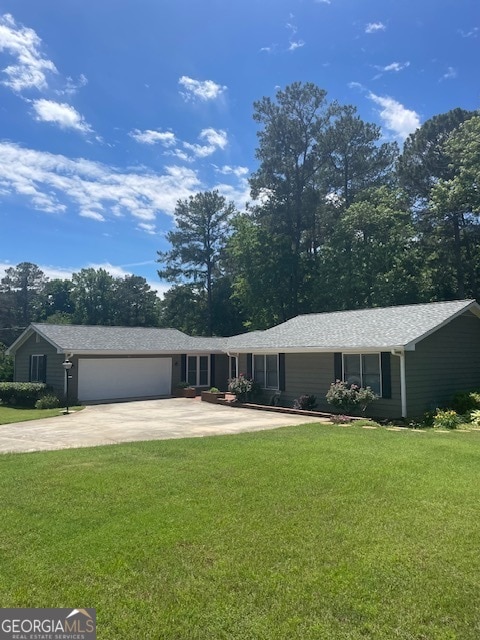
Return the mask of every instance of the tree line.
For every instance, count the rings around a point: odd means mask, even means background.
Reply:
[[[216,192],[204,192],[178,203],[175,213],[176,228],[167,235],[171,248],[158,254],[160,276],[174,284],[165,296],[163,313],[172,325],[194,333],[226,335],[243,329],[265,329],[298,314],[453,299],[478,296],[480,269],[480,175],[480,112],[458,109],[433,117],[407,138],[401,151],[396,142],[383,141],[379,126],[362,121],[355,107],[327,101],[326,92],[312,83],[295,83],[277,92],[274,99],[265,97],[254,104],[254,120],[258,123],[257,170],[250,176],[251,202],[241,213]]]
[[[328,101],[326,92],[313,84],[297,82],[255,103],[253,117],[258,126],[257,169],[250,177],[251,201],[242,212],[216,191],[201,192],[176,204],[173,229],[166,235],[170,248],[157,254],[159,277],[172,285],[161,301],[143,278],[134,275],[117,279],[102,269],[83,269],[69,280],[50,279],[35,265],[27,262],[8,269],[0,285],[0,342],[9,342],[15,331],[34,321],[113,325],[174,327],[195,335],[230,335],[247,330],[265,329],[298,314],[463,298],[478,298],[480,270],[480,113],[458,108],[430,119],[406,139],[402,149],[394,142],[384,141],[379,126],[362,121],[354,106]]]

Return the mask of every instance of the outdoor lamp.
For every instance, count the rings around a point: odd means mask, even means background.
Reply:
[[[69,411],[68,403],[69,399],[69,372],[73,365],[73,363],[67,359],[62,363],[62,365],[65,371],[66,387],[66,412],[68,415]]]

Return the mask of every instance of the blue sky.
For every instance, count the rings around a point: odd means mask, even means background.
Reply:
[[[402,141],[428,118],[456,107],[476,110],[480,105],[479,73],[480,11],[478,0],[370,0],[364,3],[355,0],[179,0],[0,0],[0,272],[24,260],[36,263],[51,277],[66,277],[86,266],[103,267],[115,275],[131,273],[143,276],[160,291],[166,287],[157,278],[156,251],[166,249],[165,233],[171,228],[175,202],[201,190],[216,188],[241,209],[248,199],[248,174],[255,169],[256,125],[252,120],[253,102],[295,81],[311,81],[327,91],[329,99],[357,106],[363,119],[381,125],[385,139]]]

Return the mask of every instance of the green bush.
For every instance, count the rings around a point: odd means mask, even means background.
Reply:
[[[378,398],[370,387],[359,387],[353,384],[349,384],[343,381],[338,380],[331,384],[326,396],[326,401],[342,413],[350,414],[358,408],[363,414],[371,403]]]
[[[9,382],[0,382],[0,401],[6,405],[17,406],[27,408],[34,408],[37,401],[51,390],[51,387],[43,383],[31,383]]]
[[[443,409],[437,409],[434,417],[433,418],[433,424],[434,428],[451,429],[456,429],[462,421],[461,418],[457,413],[457,412],[451,409],[441,410]]]
[[[191,385],[186,381],[181,381],[175,386],[180,389],[190,388],[193,385]]]
[[[8,382],[13,381],[14,368],[13,357],[5,355],[6,346],[0,342],[0,381]]]
[[[480,409],[480,393],[476,392],[462,392],[454,395],[450,404],[451,408],[459,414],[466,414],[472,411]]]
[[[299,410],[303,410],[312,411],[316,408],[317,404],[316,396],[312,395],[304,394],[298,398],[294,400],[293,408]]]
[[[38,399],[35,404],[35,409],[51,409],[58,408],[61,404],[60,400],[56,395],[52,394],[47,394]]]
[[[216,387],[211,387],[209,390],[210,393],[220,393],[219,389]]]
[[[480,408],[476,410],[472,411],[470,415],[470,422],[476,427],[480,427]]]

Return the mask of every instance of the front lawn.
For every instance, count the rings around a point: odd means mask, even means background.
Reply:
[[[2,514],[0,532],[0,600],[2,607],[96,607],[99,640],[223,640],[355,640],[374,639],[477,640],[480,636],[480,486],[480,434],[369,430],[357,426],[309,425],[233,436],[150,442],[51,452],[0,456],[0,493]]]
[[[0,405],[0,425],[18,422],[33,420],[62,415],[63,408],[36,410],[38,409],[29,409],[4,406]]]

